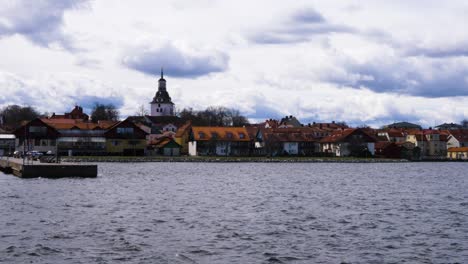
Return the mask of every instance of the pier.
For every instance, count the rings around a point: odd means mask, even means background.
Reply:
[[[38,178],[36,177],[51,178],[78,177],[83,178],[92,178],[97,177],[97,165],[87,165],[67,162],[57,163],[42,163],[39,161],[32,161],[24,162],[23,159],[13,158],[9,157],[9,158],[2,157],[0,160],[0,170],[6,173],[10,173],[21,178]]]

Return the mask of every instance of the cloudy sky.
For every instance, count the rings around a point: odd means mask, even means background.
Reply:
[[[178,109],[189,107],[203,109],[212,105],[236,108],[253,120],[294,115],[304,122],[337,120],[356,125],[366,124],[376,126],[396,121],[408,121],[430,126],[444,122],[457,122],[468,117],[468,8],[468,1],[412,0],[327,1],[219,0],[173,0],[169,1],[139,0],[125,1],[103,0],[0,0],[0,107],[10,104],[31,105],[43,112],[64,112],[79,104],[88,109],[96,102],[112,103],[120,108],[122,116],[135,114],[139,105],[148,106],[156,91],[160,68],[164,67],[169,92]]]

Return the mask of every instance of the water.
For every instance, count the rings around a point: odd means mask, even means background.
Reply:
[[[0,263],[405,263],[468,263],[468,163],[338,164],[264,164],[232,163],[228,164],[176,163],[144,163],[140,164],[100,164],[98,179],[21,179],[0,173]]]

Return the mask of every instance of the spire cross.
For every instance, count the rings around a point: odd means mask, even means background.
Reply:
[[[161,67],[161,78],[163,78],[163,67]]]

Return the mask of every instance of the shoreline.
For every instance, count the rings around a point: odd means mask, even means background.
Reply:
[[[205,156],[201,157],[190,157],[186,156],[174,157],[134,157],[112,156],[79,156],[75,157],[63,157],[60,159],[64,162],[71,162],[78,163],[83,162],[90,163],[111,163],[115,162],[124,163],[162,162],[172,162],[209,163],[403,163],[412,162],[405,159],[385,159],[363,158],[334,158],[326,157],[322,158],[318,157],[276,157],[272,158],[262,157],[208,157]]]

